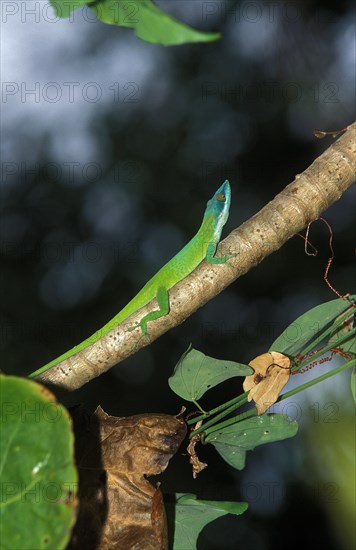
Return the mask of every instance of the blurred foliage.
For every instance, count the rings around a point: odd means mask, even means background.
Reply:
[[[352,550],[356,544],[356,533],[354,527],[356,477],[355,472],[355,417],[354,412],[340,403],[337,408],[336,415],[327,415],[324,422],[320,422],[319,411],[325,416],[326,407],[315,409],[314,423],[311,423],[305,444],[311,449],[306,456],[306,481],[315,497],[321,502],[327,513],[331,523],[341,542],[341,546],[347,550]]]
[[[194,42],[205,42],[215,40],[221,36],[217,33],[203,33],[193,29],[168,16],[166,13],[158,9],[156,5],[150,0],[131,0],[127,1],[117,0],[50,0],[53,7],[58,17],[70,17],[74,10],[85,5],[92,9],[96,17],[105,23],[134,29],[137,37],[150,43],[166,45],[176,45]]]

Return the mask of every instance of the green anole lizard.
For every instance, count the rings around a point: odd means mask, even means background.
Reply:
[[[167,263],[152,277],[132,300],[115,316],[105,325],[90,337],[29,375],[31,378],[36,376],[92,345],[104,335],[115,328],[127,318],[134,313],[156,298],[160,309],[152,311],[143,317],[139,323],[143,337],[147,336],[147,323],[168,314],[170,309],[168,292],[171,288],[190,274],[204,259],[208,262],[215,264],[227,262],[227,256],[215,257],[216,248],[219,242],[223,227],[227,221],[231,199],[231,189],[227,179],[219,188],[208,202],[200,229],[192,239]]]

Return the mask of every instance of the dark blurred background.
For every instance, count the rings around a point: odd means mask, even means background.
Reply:
[[[342,129],[354,120],[355,16],[353,2],[262,2],[169,0],[156,2],[162,9],[197,29],[222,32],[221,41],[167,48],[138,41],[132,31],[95,22],[88,11],[77,10],[71,20],[56,20],[52,8],[45,2],[26,2],[13,12],[5,7],[2,14],[2,75],[3,79],[1,241],[2,277],[1,322],[2,369],[25,376],[90,335],[118,312],[142,286],[198,230],[207,201],[226,177],[232,185],[232,206],[224,235],[246,220],[285,187],[333,142],[332,137],[317,141],[312,131]],[[245,471],[234,471],[209,447],[200,451],[210,467],[193,483],[186,457],[177,456],[161,479],[164,491],[191,492],[210,500],[248,500],[250,509],[242,518],[226,517],[208,526],[200,536],[198,549],[279,549],[288,546],[352,549],[354,502],[353,486],[354,421],[348,372],[297,397],[282,410],[302,423],[296,438],[260,447],[249,454]],[[91,411],[100,403],[108,413],[121,416],[147,412],[177,413],[183,403],[167,386],[167,379],[188,344],[212,356],[245,362],[266,350],[285,325],[315,305],[336,298],[322,280],[329,254],[327,229],[321,222],[313,224],[310,237],[320,254],[314,258],[305,255],[303,242],[297,236],[180,326],[114,369],[67,397],[66,404],[84,403]],[[329,278],[340,293],[352,292],[355,226],[355,188],[351,189],[324,215],[333,229],[335,256]],[[230,399],[242,389],[239,381],[229,382],[206,396],[201,405],[208,408]]]

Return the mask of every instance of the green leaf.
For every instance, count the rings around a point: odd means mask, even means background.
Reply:
[[[224,381],[233,377],[249,375],[253,373],[253,369],[243,364],[231,361],[218,360],[205,355],[197,350],[190,348],[182,355],[175,367],[173,374],[168,380],[170,388],[178,395],[188,401],[195,402],[210,389]]]
[[[354,367],[351,376],[351,388],[352,394],[356,405],[356,367]]]
[[[166,502],[168,510],[168,517],[175,516],[174,533],[173,550],[195,550],[197,541],[199,534],[206,524],[214,520],[227,514],[241,515],[247,510],[248,504],[244,502],[226,502],[198,500],[194,494],[177,494],[175,503]]]
[[[58,404],[52,394],[44,387],[37,383],[17,377],[0,375],[1,405],[0,477],[1,481],[0,530],[1,549],[21,549],[51,550],[63,549],[67,546],[76,515],[77,472],[74,463],[74,446],[71,420],[65,408]]]
[[[270,347],[268,351],[276,351],[293,356],[297,355],[309,341],[310,341],[339,315],[350,307],[350,303],[342,299],[336,299],[317,306],[302,315],[290,324],[274,342]],[[355,300],[356,296],[351,296],[349,300]]]
[[[334,324],[335,324],[335,329],[332,333],[329,339],[328,343],[334,347],[339,349],[349,354],[351,353],[356,354],[356,339],[354,331],[347,338],[348,332],[349,334],[351,329],[350,326],[354,328],[354,309],[350,307],[350,316],[345,322],[340,325],[337,318]]]
[[[239,470],[243,469],[245,465],[246,452],[253,449],[259,445],[292,437],[297,433],[298,427],[298,423],[286,415],[280,414],[266,414],[259,417],[258,416],[243,420],[225,428],[212,432],[206,436],[204,443],[211,443],[228,464]]]
[[[105,23],[120,26],[127,27],[135,29],[136,36],[141,39],[150,43],[166,45],[177,45],[187,43],[214,41],[220,38],[220,33],[208,33],[199,31],[188,26],[178,21],[161,10],[150,0],[99,0],[95,1],[71,0],[50,0],[56,11],[57,16],[62,17],[68,17],[72,11],[86,4],[95,12],[96,17]]]

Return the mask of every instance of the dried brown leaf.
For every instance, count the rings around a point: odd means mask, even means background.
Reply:
[[[288,357],[281,353],[277,352],[269,352],[258,356],[248,364],[254,369],[254,374],[247,376],[244,381],[243,385],[244,391],[249,391],[248,397],[248,401],[255,400],[258,415],[262,415],[272,405],[276,402],[281,391],[288,381],[290,374],[290,361]]]
[[[192,466],[192,473],[194,480],[199,473],[209,466],[208,464],[201,461],[198,456],[195,447],[199,440],[200,441],[200,434],[193,436],[187,448],[188,453],[190,458],[189,461]],[[198,421],[194,428],[195,429],[199,428],[202,424],[202,421]]]
[[[167,531],[165,511],[161,491],[147,480],[145,476],[160,474],[167,466],[170,459],[179,447],[186,434],[186,427],[184,422],[170,415],[158,414],[148,414],[122,418],[110,416],[100,406],[84,425],[82,421],[78,439],[77,457],[80,476],[80,488],[79,492],[80,504],[79,517],[70,546],[71,550],[83,549],[92,550],[142,550],[167,550]]]

